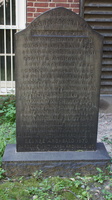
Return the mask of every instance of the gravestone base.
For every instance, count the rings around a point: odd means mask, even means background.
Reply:
[[[107,172],[107,167],[110,163],[110,158],[103,144],[104,143],[98,143],[97,146],[97,150],[95,151],[59,151],[51,152],[53,151],[45,152],[16,152],[16,146],[15,144],[11,144],[7,145],[3,158],[2,166],[6,171],[6,175],[9,176],[27,176],[38,170],[42,170],[45,177],[50,176],[63,176],[70,177],[74,176],[77,172],[82,174],[83,175],[96,174],[97,172],[96,168],[98,167],[102,169],[103,171]]]

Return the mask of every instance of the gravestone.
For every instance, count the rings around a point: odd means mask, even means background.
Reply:
[[[97,144],[97,130],[99,105],[100,83],[102,49],[102,36],[92,30],[90,26],[81,18],[73,12],[64,8],[60,7],[45,13],[38,17],[24,30],[16,34],[16,77],[17,121],[17,144],[16,149],[17,153],[13,156],[16,167],[18,168],[17,163],[23,162],[27,163],[22,170],[27,174],[25,170],[27,164],[27,171],[31,171],[31,167],[34,171],[34,167],[38,168],[40,161],[42,165],[40,169],[48,160],[47,167],[53,165],[51,168],[57,168],[59,172],[59,162],[62,161],[61,165],[64,165],[64,168],[70,168],[75,161],[76,165],[71,168],[75,169],[78,161],[84,168],[84,164],[81,164],[79,159],[85,159],[86,164],[94,160],[93,165],[100,163],[105,168],[109,161],[108,155],[102,144]],[[14,151],[15,145],[9,146],[7,151]]]
[[[99,88],[100,84],[101,63],[102,43],[102,37],[91,29],[84,20],[74,13],[68,10],[62,8],[58,8],[44,14],[39,17],[26,29],[16,35],[16,80],[17,88],[16,86],[17,104],[17,151],[21,152],[25,151],[63,151],[86,150],[96,150],[97,125],[98,119]]]

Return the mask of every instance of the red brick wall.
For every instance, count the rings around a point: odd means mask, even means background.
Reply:
[[[28,24],[34,19],[42,13],[46,11],[56,7],[61,7],[59,6],[67,8],[73,11],[78,14],[79,14],[79,1],[81,0],[27,0],[27,24]]]

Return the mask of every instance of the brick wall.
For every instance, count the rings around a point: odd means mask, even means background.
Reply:
[[[27,0],[27,24],[28,24],[34,19],[42,13],[46,11],[56,7],[61,7],[59,6],[67,8],[73,11],[78,14],[79,14],[79,1],[81,0]]]

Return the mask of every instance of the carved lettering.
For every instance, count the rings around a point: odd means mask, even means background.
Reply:
[[[96,148],[98,106],[98,98],[100,83],[100,74],[101,54],[100,50],[102,44],[102,40],[97,33],[93,31],[84,20],[74,13],[63,8],[59,8],[48,12],[45,14],[39,17],[24,30],[16,34],[16,55],[17,99],[17,151],[64,151],[68,150],[72,151],[77,150],[92,150]]]

